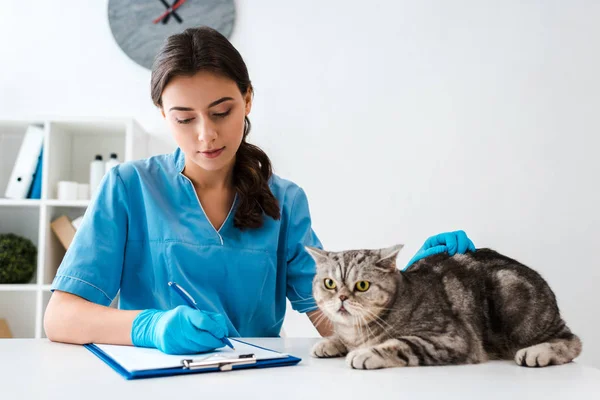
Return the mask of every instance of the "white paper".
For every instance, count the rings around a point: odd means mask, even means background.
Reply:
[[[159,350],[151,348],[145,348],[130,346],[96,344],[94,345],[103,351],[124,368],[130,372],[137,371],[179,367],[182,367],[182,360],[186,359],[199,360],[211,355],[220,355],[228,357],[237,357],[244,354],[254,354],[257,360],[284,358],[288,356],[287,354],[261,349],[257,347],[251,346],[234,339],[230,339],[236,350],[226,347],[213,352],[197,354],[181,355],[171,355],[163,353]]]

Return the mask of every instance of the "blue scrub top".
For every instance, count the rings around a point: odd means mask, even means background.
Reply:
[[[266,215],[262,228],[241,230],[233,226],[236,200],[226,220],[218,231],[212,225],[202,209],[191,181],[182,174],[185,162],[183,151],[178,149],[173,153],[122,164],[112,168],[103,179],[95,199],[86,211],[84,218],[58,270],[51,288],[71,293],[98,304],[109,305],[120,290],[119,309],[170,309],[185,303],[167,284],[174,280],[190,293],[201,309],[222,313],[226,318],[231,336],[256,337],[278,336],[286,310],[286,295],[295,311],[306,312],[317,309],[312,293],[312,282],[315,272],[315,263],[303,246],[322,247],[312,228],[307,198],[300,186],[274,175],[268,183],[281,208],[281,219],[276,221]]]

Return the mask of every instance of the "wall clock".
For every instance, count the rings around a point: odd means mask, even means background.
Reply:
[[[117,43],[127,56],[140,65],[146,68],[151,69],[154,58],[166,38],[173,34],[179,33],[188,28],[205,25],[215,29],[225,36],[229,38],[232,32],[236,14],[234,0],[109,0],[108,7],[108,16],[110,28]]]

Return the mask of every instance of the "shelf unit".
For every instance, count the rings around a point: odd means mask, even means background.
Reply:
[[[0,233],[13,233],[30,239],[38,248],[37,267],[31,282],[24,284],[0,284],[0,318],[6,319],[15,338],[45,338],[43,330],[43,316],[50,297],[50,286],[65,253],[64,249],[50,228],[50,222],[62,215],[67,215],[71,220],[85,213],[89,200],[63,201],[57,199],[56,187],[58,181],[69,180],[84,183],[89,183],[89,164],[96,154],[102,154],[106,160],[111,152],[117,153],[122,162],[148,157],[148,135],[134,119],[55,118],[18,121],[0,121]],[[44,154],[42,162],[42,195],[40,200],[17,200],[3,198],[10,175],[26,130],[31,123],[44,127]]]

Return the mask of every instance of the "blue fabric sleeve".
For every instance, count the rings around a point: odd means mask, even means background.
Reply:
[[[125,186],[122,180],[117,166],[109,171],[102,180],[95,198],[86,211],[82,222],[73,239],[64,257],[50,290],[58,290],[74,294],[95,303],[108,306],[117,294],[120,286],[128,227],[128,219],[129,211]]]
[[[314,260],[307,252],[303,246],[308,246],[322,248],[320,241],[312,229],[311,224],[311,220],[307,197],[303,190],[299,188],[292,203],[289,219],[287,235],[287,298],[289,299],[293,309],[299,312],[304,313],[316,310],[317,306],[312,294],[312,282],[316,272],[316,266]]]

